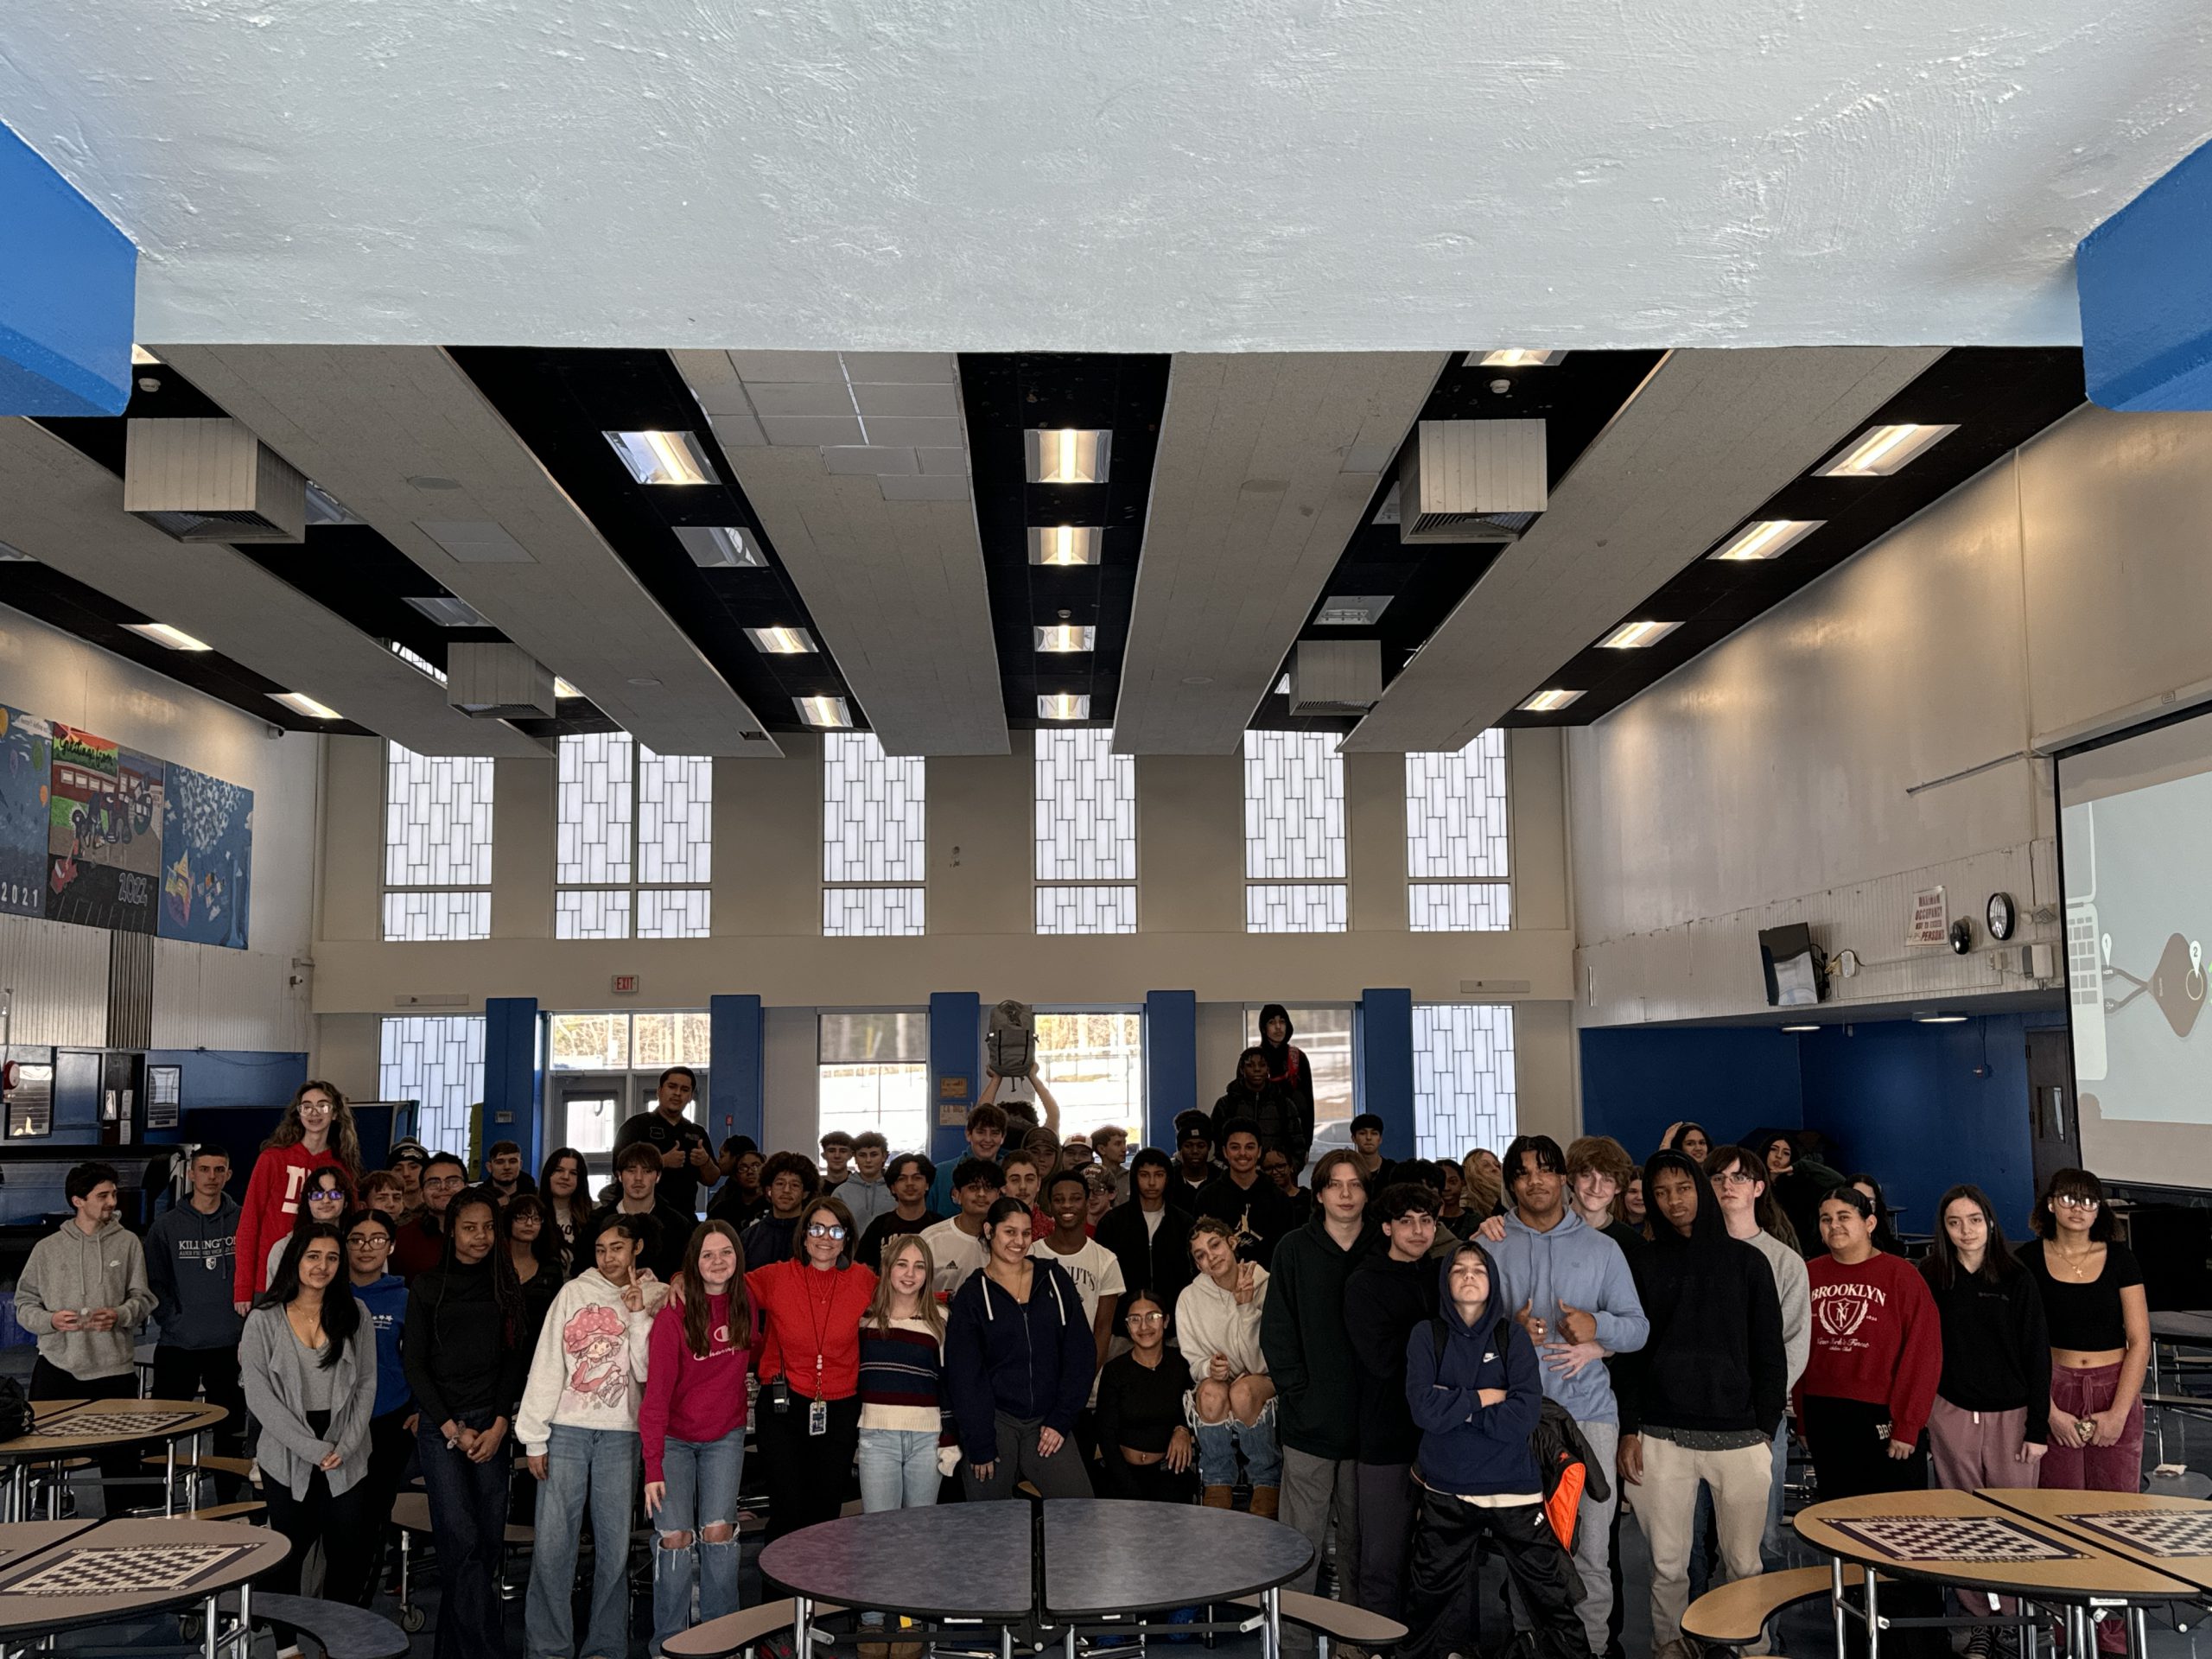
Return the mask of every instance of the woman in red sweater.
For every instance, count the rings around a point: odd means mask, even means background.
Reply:
[[[745,1274],[746,1289],[761,1320],[758,1368],[760,1382],[754,1433],[772,1503],[768,1541],[838,1516],[853,1475],[858,1436],[860,1325],[878,1284],[875,1272],[852,1261],[857,1241],[849,1211],[835,1198],[812,1199],[798,1218],[791,1260],[755,1268]]]
[[[1942,1370],[1940,1318],[1923,1279],[1911,1264],[1874,1247],[1874,1201],[1851,1186],[1839,1186],[1821,1201],[1818,1221],[1828,1253],[1808,1262],[1812,1320],[1810,1356],[1797,1386],[1797,1416],[1815,1465],[1822,1499],[1926,1487],[1927,1457],[1921,1445]]]
[[[357,1131],[343,1095],[327,1082],[311,1080],[302,1084],[270,1138],[264,1145],[249,1180],[235,1236],[234,1295],[238,1312],[243,1316],[255,1297],[269,1287],[265,1265],[270,1246],[292,1232],[302,1191],[311,1171],[327,1166],[341,1170],[349,1191],[359,1191],[362,1172]]]

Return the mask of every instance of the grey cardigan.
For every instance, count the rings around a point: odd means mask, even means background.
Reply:
[[[264,1478],[284,1484],[296,1499],[302,1499],[322,1459],[336,1449],[342,1462],[326,1476],[332,1495],[342,1494],[367,1475],[371,1419],[377,1390],[376,1332],[365,1312],[331,1375],[333,1406],[327,1440],[315,1436],[305,1417],[306,1366],[312,1363],[290,1329],[282,1306],[256,1307],[246,1319],[239,1348],[239,1370],[246,1406],[260,1433],[255,1456]],[[332,1287],[337,1294],[348,1294],[342,1284]]]

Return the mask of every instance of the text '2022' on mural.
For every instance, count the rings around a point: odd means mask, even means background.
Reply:
[[[248,947],[253,791],[188,767],[126,749],[113,741],[0,705],[0,912],[239,950]]]

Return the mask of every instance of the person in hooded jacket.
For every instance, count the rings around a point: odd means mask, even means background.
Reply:
[[[1225,1147],[1229,1124],[1248,1120],[1259,1137],[1262,1151],[1275,1150],[1302,1158],[1302,1148],[1311,1143],[1311,1112],[1301,1118],[1300,1101],[1289,1084],[1270,1077],[1268,1058],[1260,1046],[1245,1049],[1239,1057],[1237,1071],[1211,1110],[1212,1141],[1217,1151]]]
[[[1303,1169],[1311,1151],[1315,1123],[1314,1089],[1311,1065],[1304,1052],[1290,1043],[1294,1027],[1284,1006],[1270,1002],[1263,1007],[1259,1021],[1261,1053],[1267,1062],[1269,1078],[1284,1088],[1292,1099],[1281,1149],[1291,1158],[1294,1169]]]
[[[1375,1204],[1382,1236],[1378,1246],[1353,1268],[1345,1292],[1344,1324],[1360,1371],[1357,1393],[1358,1444],[1355,1491],[1359,1522],[1356,1586],[1359,1605],[1395,1619],[1404,1615],[1407,1554],[1414,1517],[1416,1492],[1412,1471],[1420,1437],[1406,1398],[1407,1338],[1437,1316],[1437,1277],[1429,1254],[1439,1236],[1435,1196],[1421,1183],[1403,1182],[1386,1187]]]
[[[1486,1537],[1495,1546],[1529,1615],[1536,1650],[1542,1659],[1588,1659],[1583,1630],[1573,1607],[1573,1565],[1545,1514],[1543,1481],[1529,1443],[1543,1407],[1539,1363],[1529,1334],[1509,1317],[1490,1255],[1478,1243],[1460,1243],[1438,1267],[1439,1315],[1413,1330],[1405,1342],[1406,1398],[1420,1436],[1416,1466],[1421,1489],[1404,1621],[1411,1634],[1400,1651],[1413,1659],[1474,1649],[1454,1626],[1465,1587],[1477,1570],[1478,1548]]]
[[[1160,1149],[1147,1147],[1137,1152],[1129,1162],[1130,1200],[1115,1206],[1097,1225],[1096,1241],[1114,1253],[1121,1266],[1125,1291],[1116,1314],[1120,1334],[1126,1335],[1126,1308],[1138,1290],[1151,1290],[1162,1307],[1172,1310],[1183,1288],[1192,1282],[1196,1271],[1188,1249],[1192,1216],[1188,1200],[1178,1193],[1170,1160]]]

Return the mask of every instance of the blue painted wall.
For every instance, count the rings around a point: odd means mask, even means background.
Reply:
[[[983,1080],[982,1007],[977,993],[932,993],[929,1003],[931,1158],[938,1164],[960,1155],[965,1146],[965,1117],[980,1096]],[[945,1122],[945,1116],[957,1112],[957,1121]]]
[[[1383,1119],[1382,1157],[1395,1160],[1412,1157],[1415,1151],[1411,992],[1405,988],[1363,989],[1354,1022],[1355,1110],[1375,1115]]]
[[[1196,997],[1192,991],[1151,991],[1146,995],[1142,1026],[1146,1082],[1143,1144],[1168,1149],[1174,1147],[1173,1121],[1180,1114],[1198,1108]]]
[[[757,995],[715,995],[709,1001],[711,1062],[709,1084],[709,1133],[716,1147],[733,1135],[745,1135],[759,1145],[765,1134],[765,1051],[762,1002]]]
[[[1656,1148],[1666,1128],[1679,1119],[1698,1122],[1719,1141],[1737,1140],[1759,1127],[1803,1127],[1797,1039],[1770,1028],[1592,1028],[1580,1033],[1584,1132],[1614,1135],[1639,1161]]]

